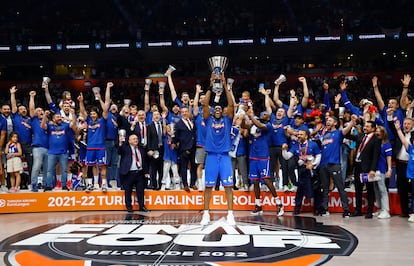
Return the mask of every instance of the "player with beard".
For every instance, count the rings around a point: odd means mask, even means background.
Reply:
[[[323,193],[321,216],[328,216],[329,214],[328,210],[329,192],[330,178],[332,177],[334,183],[339,192],[343,210],[343,217],[347,219],[350,215],[347,194],[344,189],[344,182],[342,181],[340,160],[341,146],[344,137],[352,128],[356,123],[357,117],[356,115],[352,115],[351,122],[346,127],[341,130],[336,128],[338,122],[337,117],[331,116],[326,119],[326,129],[321,137],[321,142],[322,148],[321,148],[320,177]]]

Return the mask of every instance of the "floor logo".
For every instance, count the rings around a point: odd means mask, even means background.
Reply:
[[[321,265],[335,256],[345,256],[351,254],[358,244],[357,238],[349,232],[338,226],[327,226],[316,222],[315,218],[294,216],[278,217],[272,215],[237,217],[237,226],[228,226],[222,213],[212,214],[213,223],[203,227],[198,224],[201,218],[201,214],[174,212],[155,217],[149,217],[136,214],[123,215],[117,214],[107,214],[82,217],[70,223],[41,226],[8,238],[0,244],[0,251],[7,252],[6,261],[7,265],[40,265],[44,266],[55,265],[209,265],[254,265],[260,263],[268,265]]]

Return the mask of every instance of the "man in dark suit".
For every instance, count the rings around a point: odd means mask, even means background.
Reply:
[[[147,152],[149,159],[149,170],[151,182],[150,186],[157,190],[161,190],[161,185],[163,174],[163,158],[164,154],[163,139],[163,127],[161,121],[160,122],[161,116],[159,111],[153,111],[152,116],[153,122],[148,125],[148,139]],[[157,178],[157,172],[158,174],[158,181]]]
[[[364,183],[360,179],[360,174],[368,174],[369,178],[374,178],[377,167],[378,160],[381,148],[381,141],[375,136],[376,124],[374,121],[365,121],[363,128],[363,133],[358,136],[356,152],[355,167],[354,178],[355,186],[356,208],[354,213],[350,216],[362,216],[362,195]],[[374,197],[375,199],[374,191],[373,182],[365,182],[366,187],[368,202],[368,206],[367,213],[365,217],[366,219],[370,219],[373,217]]]
[[[120,165],[119,172],[124,187],[125,195],[125,202],[128,213],[133,213],[132,200],[132,191],[134,186],[136,190],[136,194],[139,206],[139,210],[144,212],[148,212],[144,204],[144,191],[147,177],[149,178],[147,161],[146,154],[143,148],[138,145],[138,137],[135,133],[128,136],[128,142],[125,141],[124,137],[120,136],[119,143],[120,143],[119,152],[121,157],[120,161]]]
[[[175,124],[175,137],[173,138],[173,142],[178,148],[178,154],[180,159],[179,168],[180,174],[185,191],[189,192],[190,190],[187,179],[187,168],[189,162],[190,164],[190,187],[194,190],[198,189],[195,184],[197,177],[196,171],[197,167],[195,163],[196,137],[196,130],[194,124],[190,118],[190,112],[188,107],[181,107],[181,114],[182,118]]]

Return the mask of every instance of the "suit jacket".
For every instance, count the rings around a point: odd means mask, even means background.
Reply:
[[[186,150],[190,150],[195,149],[196,145],[196,130],[194,122],[193,125],[192,130],[189,129],[182,119],[180,119],[175,125],[175,136],[173,139],[173,143],[177,145],[178,145],[178,152],[183,152]]]
[[[161,146],[160,148],[158,141],[158,133],[156,127],[156,123],[154,122],[150,124],[149,124],[147,128],[147,132],[148,134],[147,139],[148,141],[147,150],[160,150],[164,148]],[[162,135],[163,126],[161,122],[161,133]],[[163,139],[161,136],[161,145],[164,145],[163,144]]]
[[[361,170],[363,173],[367,173],[371,171],[376,171],[379,157],[381,149],[381,140],[377,138],[377,137],[374,132],[374,135],[367,141],[365,146],[361,151],[360,155],[361,163]],[[357,142],[356,151],[358,152],[359,149],[362,144],[362,141],[364,137],[364,133],[360,134],[359,134]]]
[[[129,171],[131,167],[132,161],[133,163],[132,155],[132,151],[131,147],[127,141],[126,141],[119,147],[120,161],[119,174],[122,175],[126,175]],[[141,154],[142,163],[141,164],[145,175],[149,173],[148,161],[147,156],[145,150],[141,147],[137,146]]]
[[[144,136],[141,133],[140,123],[138,122],[137,122],[134,128],[131,132],[131,134],[136,134],[138,137],[138,145],[146,150],[147,150],[148,140],[148,126],[145,122],[146,131],[146,134],[147,140],[145,144],[143,144],[143,140],[142,142]]]

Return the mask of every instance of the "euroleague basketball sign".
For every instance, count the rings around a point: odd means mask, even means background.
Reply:
[[[0,251],[6,252],[5,259],[6,264],[27,266],[40,265],[44,266],[59,265],[210,265],[253,265],[261,264],[275,265],[321,265],[335,256],[346,256],[352,253],[358,242],[355,236],[338,226],[326,226],[309,217],[297,217],[288,216],[279,218],[272,215],[237,217],[237,226],[226,225],[224,214],[212,214],[213,222],[206,226],[199,226],[200,214],[168,213],[157,217],[147,217],[136,214],[122,215],[118,214],[114,215],[108,214],[82,217],[70,223],[41,226],[8,238],[1,243]]]

